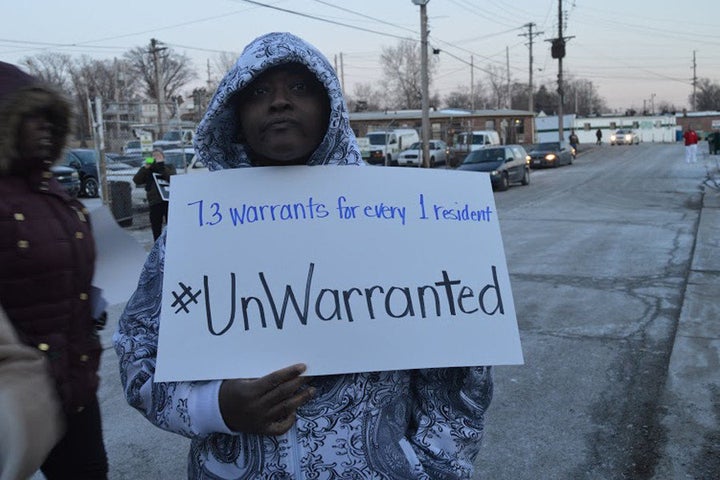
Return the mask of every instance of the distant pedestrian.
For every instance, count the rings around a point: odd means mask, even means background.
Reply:
[[[602,132],[600,128],[598,128],[596,132],[596,145],[601,145],[602,143]]]
[[[139,169],[133,178],[133,182],[138,186],[144,185],[146,191],[149,208],[149,217],[154,240],[157,240],[162,232],[163,224],[167,222],[168,208],[168,201],[164,199],[161,193],[153,174],[157,174],[158,178],[169,182],[171,176],[176,174],[176,170],[174,166],[166,163],[164,154],[161,149],[155,149],[152,153],[152,157],[147,159],[145,163]]]
[[[692,125],[689,125],[687,129],[683,135],[685,147],[685,160],[688,164],[697,162],[697,150],[698,136],[694,129]]]
[[[574,129],[572,129],[569,138],[569,142],[573,150],[573,156],[575,156],[576,155],[579,143],[579,139]]]

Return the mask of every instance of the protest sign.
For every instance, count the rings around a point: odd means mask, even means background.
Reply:
[[[161,175],[158,173],[153,172],[152,175],[158,191],[162,200],[165,201],[169,201],[170,191],[170,184],[169,180],[163,179]]]
[[[259,377],[297,362],[307,363],[309,376],[366,371],[523,363],[512,295],[492,189],[487,174],[441,170],[364,167],[299,167],[242,168],[174,177],[170,205],[156,381]]]

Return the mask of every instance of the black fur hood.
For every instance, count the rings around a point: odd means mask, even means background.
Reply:
[[[21,119],[29,113],[40,110],[45,111],[48,115],[54,127],[53,137],[54,151],[54,156],[59,157],[65,146],[66,138],[70,128],[69,121],[71,109],[63,94],[53,87],[44,83],[25,73],[11,64],[0,62],[0,175],[7,175],[11,170],[11,166],[20,160],[17,148],[19,127]]]

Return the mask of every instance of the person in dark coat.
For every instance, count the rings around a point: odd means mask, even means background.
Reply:
[[[147,198],[149,206],[149,217],[154,240],[157,240],[162,232],[163,225],[167,222],[168,210],[168,201],[164,198],[155,178],[156,177],[169,183],[170,176],[177,174],[174,166],[166,163],[164,154],[161,149],[154,149],[151,156],[139,169],[133,178],[133,182],[138,186],[144,185],[147,194]]]
[[[596,143],[597,145],[601,145],[602,141],[602,132],[600,128],[599,127],[596,131]]]
[[[49,169],[62,153],[70,127],[70,106],[61,93],[12,65],[0,61],[0,301],[21,342],[44,355],[64,413],[65,433],[42,464],[41,470],[47,479],[103,479],[107,477],[107,459],[102,434],[100,410],[97,397],[99,360],[102,351],[92,312],[94,295],[92,287],[96,250],[87,209],[77,199],[70,197]]]

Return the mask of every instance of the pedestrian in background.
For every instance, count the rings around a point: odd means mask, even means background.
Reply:
[[[127,304],[114,339],[127,401],[159,427],[191,438],[188,478],[195,479],[364,479],[471,479],[484,428],[484,415],[492,396],[491,368],[473,367],[371,372],[304,378],[305,364],[292,365],[260,378],[166,383],[154,383],[166,242],[164,233],[154,246],[140,276],[139,287]],[[331,64],[316,48],[288,33],[270,33],[251,42],[221,82],[197,131],[195,146],[198,157],[213,170],[246,167],[297,165],[364,165],[351,127],[340,83]],[[273,250],[259,250],[255,253],[272,258]],[[354,239],[346,239],[348,250],[356,250]],[[238,239],[238,249],[252,248]]]
[[[693,127],[691,123],[683,134],[684,141],[685,147],[685,160],[688,164],[697,162],[697,152],[698,136]]]
[[[152,153],[152,157],[148,158],[140,168],[133,178],[135,185],[145,187],[149,209],[149,218],[154,240],[156,241],[162,232],[163,225],[167,223],[168,209],[168,201],[164,198],[157,181],[156,177],[162,180],[169,182],[171,176],[176,174],[176,170],[174,166],[166,163],[164,154],[161,149],[155,149]]]
[[[92,285],[96,250],[87,209],[76,199],[70,196],[55,178],[49,168],[62,153],[70,127],[70,106],[62,94],[12,65],[0,61],[0,302],[22,343],[44,355],[64,412],[65,433],[42,464],[41,469],[47,480],[82,479],[103,479],[107,477],[107,460],[103,440],[99,403],[96,395],[99,382],[98,369],[102,350],[93,316],[94,299]]]
[[[602,143],[602,132],[600,128],[599,127],[596,131],[596,145],[601,145]]]
[[[579,143],[579,139],[574,129],[572,129],[570,134],[569,137],[569,142],[573,150],[573,154],[574,156],[577,152],[578,147]]]

